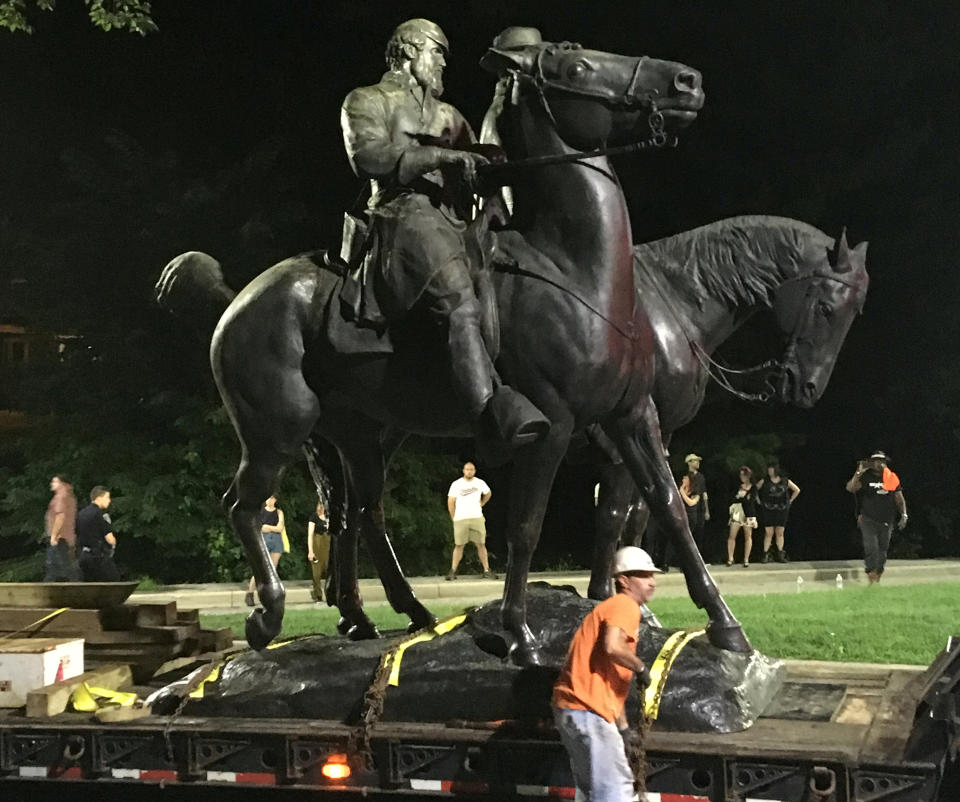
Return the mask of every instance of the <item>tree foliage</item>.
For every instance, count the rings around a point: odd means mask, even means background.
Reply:
[[[90,19],[95,26],[105,31],[117,30],[135,33],[143,36],[156,31],[157,27],[151,15],[151,3],[144,0],[84,0]],[[5,28],[13,32],[34,33],[34,26],[31,20],[36,12],[55,10],[57,0],[0,0],[0,28]]]

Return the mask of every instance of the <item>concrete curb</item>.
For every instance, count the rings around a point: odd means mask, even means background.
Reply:
[[[731,595],[797,592],[798,576],[802,592],[835,589],[837,575],[841,575],[845,587],[859,587],[867,584],[861,561],[794,562],[783,564],[753,564],[749,567],[716,565],[710,567],[711,573],[722,593]],[[176,600],[180,608],[192,608],[245,611],[245,586],[234,584],[207,584],[170,586],[134,593],[130,601],[144,602]],[[425,601],[478,602],[502,598],[504,579],[489,580],[463,574],[454,581],[446,581],[441,577],[417,577],[409,580],[417,597]],[[895,560],[889,562],[883,580],[884,586],[949,581],[960,581],[960,560]],[[586,571],[531,573],[530,582],[545,581],[555,585],[570,585],[585,596],[590,574]],[[681,571],[675,569],[658,578],[658,597],[686,596],[686,587]],[[286,582],[287,605],[311,605],[310,583],[305,581]],[[378,580],[366,578],[359,581],[361,595],[366,603],[385,603],[385,594]]]

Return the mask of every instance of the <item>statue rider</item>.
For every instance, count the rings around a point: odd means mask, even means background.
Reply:
[[[549,422],[525,396],[501,383],[487,352],[481,332],[480,305],[475,294],[463,238],[473,210],[473,189],[478,167],[488,159],[464,149],[477,142],[469,125],[456,108],[439,100],[443,90],[442,74],[450,47],[439,25],[424,19],[410,19],[397,27],[386,47],[387,71],[376,85],[357,88],[345,98],[340,116],[347,154],[355,174],[370,181],[371,196],[365,213],[370,227],[365,243],[366,261],[358,271],[366,320],[391,325],[418,304],[445,329],[455,388],[481,432],[514,446],[530,443],[547,433]],[[344,253],[350,253],[351,245],[345,242]],[[358,319],[364,316],[355,308]]]

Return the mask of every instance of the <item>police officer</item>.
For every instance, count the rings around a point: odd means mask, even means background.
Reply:
[[[95,486],[90,495],[91,503],[78,513],[76,523],[78,559],[84,582],[105,582],[120,581],[120,576],[113,559],[116,542],[111,520],[107,510],[111,502],[110,490],[102,486]]]

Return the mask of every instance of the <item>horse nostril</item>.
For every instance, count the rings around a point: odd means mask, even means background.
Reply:
[[[817,392],[817,386],[815,382],[806,382],[804,385],[804,391],[807,396],[815,396]]]
[[[695,70],[682,70],[675,76],[674,83],[676,89],[681,91],[690,92],[694,92],[702,87],[702,74]]]

